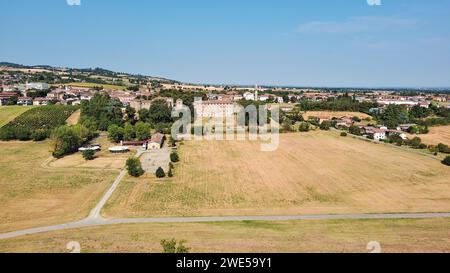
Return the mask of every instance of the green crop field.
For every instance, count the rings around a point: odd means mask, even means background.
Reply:
[[[26,106],[28,107],[20,106],[1,106],[0,109],[0,127],[2,127],[10,122],[25,112],[33,108],[33,106]]]
[[[48,106],[44,106],[35,108],[25,112],[11,121],[0,129],[0,140],[11,140],[15,139],[24,140],[30,140],[32,134],[38,130],[43,130],[47,132],[59,126],[66,124],[67,119],[78,109],[78,107],[57,105],[52,105]]]

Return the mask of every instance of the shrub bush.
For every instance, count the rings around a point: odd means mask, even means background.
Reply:
[[[352,126],[349,128],[349,132],[354,135],[360,136],[361,134],[361,129],[357,126]]]
[[[30,130],[26,128],[21,127],[17,127],[15,130],[15,139],[22,141],[26,141],[31,140],[31,134],[32,134]]]
[[[445,165],[450,166],[450,156],[448,156],[441,162]]]
[[[142,167],[140,159],[136,158],[132,157],[134,158],[129,158],[126,163],[127,168],[129,175],[130,175],[134,177],[139,177],[143,175],[145,173]]]
[[[37,142],[42,141],[48,138],[49,136],[49,134],[47,130],[42,129],[38,129],[33,132],[31,136],[32,139]]]
[[[420,148],[420,146],[422,143],[421,139],[417,137],[416,137],[412,139],[408,141],[407,140],[407,144],[413,148],[418,149]]]
[[[448,146],[444,144],[441,143],[437,145],[437,150],[442,153],[450,154],[450,150],[449,146]]]
[[[349,135],[345,132],[341,132],[340,136],[342,137],[346,137]]]
[[[320,129],[323,130],[327,131],[330,130],[331,126],[332,128],[332,125],[330,121],[325,121],[320,124]]]
[[[299,126],[299,131],[302,132],[309,132],[310,130],[310,124],[306,122],[301,122]]]
[[[172,152],[170,156],[170,158],[171,162],[176,163],[180,161],[178,153],[174,152]]]
[[[83,157],[84,159],[89,161],[94,159],[95,157],[95,152],[92,150],[86,150],[82,152]]]
[[[15,133],[13,129],[12,128],[8,128],[4,127],[0,129],[0,140],[7,141],[9,141],[15,139]]]
[[[159,178],[164,178],[166,175],[164,171],[161,167],[159,167],[156,172],[156,177]]]

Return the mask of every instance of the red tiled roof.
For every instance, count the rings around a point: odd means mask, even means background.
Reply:
[[[157,134],[153,134],[150,140],[150,142],[161,143],[162,143],[165,137],[165,135],[160,133],[155,133]]]

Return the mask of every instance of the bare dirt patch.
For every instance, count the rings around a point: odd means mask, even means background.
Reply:
[[[78,124],[80,118],[81,112],[81,110],[78,110],[74,112],[67,120],[67,124],[70,125],[74,125]]]

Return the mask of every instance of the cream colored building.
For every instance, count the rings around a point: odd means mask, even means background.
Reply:
[[[148,100],[134,100],[130,102],[130,107],[134,108],[137,111],[139,111],[143,109],[150,109],[151,104],[152,102]]]
[[[171,108],[175,107],[174,106],[174,102],[173,98],[169,98],[159,97],[152,100],[141,100],[137,99],[133,100],[129,103],[130,107],[134,108],[137,111],[139,111],[143,109],[150,109],[151,106],[154,101],[161,100],[166,102],[168,107]],[[181,100],[181,104],[183,103]]]
[[[233,101],[227,100],[210,100],[208,101],[203,101],[195,102],[194,107],[198,118],[199,117],[209,118],[212,117],[232,117],[235,113],[235,106]]]

